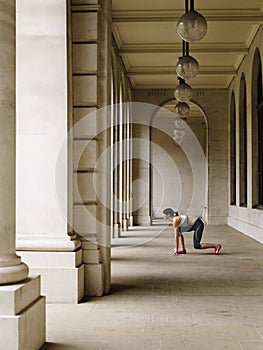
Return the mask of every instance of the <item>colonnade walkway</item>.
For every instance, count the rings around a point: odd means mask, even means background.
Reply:
[[[155,226],[148,229],[138,228],[124,233],[125,237],[114,241],[112,251],[112,290],[109,295],[101,298],[92,298],[78,305],[47,305],[47,343],[42,349],[47,350],[189,350],[263,350],[263,245],[232,229],[224,226],[206,227],[203,242],[222,243],[222,249],[218,256],[211,255],[211,250],[194,250],[192,246],[192,233],[186,233],[187,254],[175,257],[170,254],[174,245],[172,228],[167,226],[163,233],[163,226]]]

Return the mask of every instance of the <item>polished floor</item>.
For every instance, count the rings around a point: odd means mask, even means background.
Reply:
[[[156,225],[149,230],[139,229],[127,232],[124,237],[113,242],[112,255],[112,292],[103,298],[92,298],[78,305],[47,305],[47,344],[41,349],[48,350],[177,350],[263,350],[263,246],[255,241],[228,227],[207,227],[202,242],[219,242],[223,245],[219,256],[212,255],[210,250],[197,251],[192,248],[192,233],[185,234],[188,254],[176,257],[171,255],[173,244],[172,230],[170,226],[163,231],[163,227]]]

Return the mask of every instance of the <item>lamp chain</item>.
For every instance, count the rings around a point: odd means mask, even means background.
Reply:
[[[187,13],[189,9],[188,4],[188,0],[185,0],[185,13]]]

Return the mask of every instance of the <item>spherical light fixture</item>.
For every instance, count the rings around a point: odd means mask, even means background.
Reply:
[[[192,88],[187,83],[183,82],[180,81],[180,84],[175,88],[174,95],[177,100],[181,102],[185,102],[189,101],[192,97]]]
[[[199,64],[197,60],[193,57],[188,55],[185,56],[180,58],[176,65],[176,72],[178,76],[184,79],[192,79],[197,76],[197,75],[199,71]]]
[[[207,24],[206,20],[201,14],[194,10],[185,13],[179,20],[177,24],[177,32],[178,34],[184,41],[191,42],[191,43],[200,41],[205,35],[207,31]]]
[[[175,107],[175,114],[178,116],[182,116],[180,117],[188,115],[190,112],[190,108],[188,104],[184,102],[179,102]]]
[[[185,135],[185,130],[183,129],[175,129],[174,132],[173,141],[180,145],[181,145],[181,144],[183,141],[183,139]]]
[[[179,138],[183,138],[185,134],[185,131],[180,129],[175,129],[174,132],[174,136],[178,139]]]
[[[176,117],[175,120],[174,125],[175,123],[175,128],[178,129],[185,129],[185,125],[183,120],[179,117]]]

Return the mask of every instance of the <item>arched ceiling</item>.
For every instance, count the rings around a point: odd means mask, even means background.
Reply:
[[[184,12],[185,0],[113,0],[113,10],[112,14],[113,26],[113,35],[128,76],[134,89],[159,89],[174,88],[178,83],[175,67],[182,50],[182,42],[176,31],[177,21]],[[235,75],[259,27],[263,22],[263,0],[195,0],[195,9],[207,19],[208,31],[205,37],[198,43],[190,44],[190,55],[198,60],[200,67],[200,71],[197,77],[187,82],[194,88],[227,88]]]

